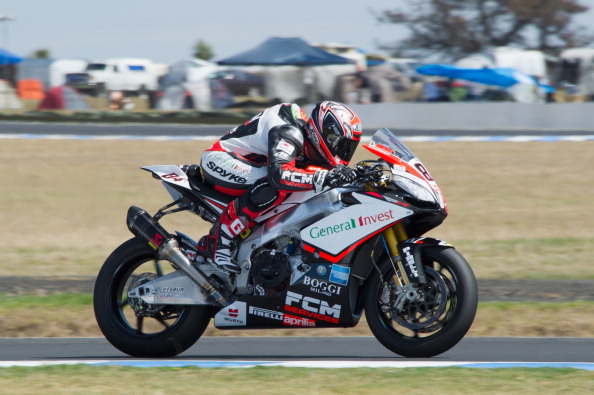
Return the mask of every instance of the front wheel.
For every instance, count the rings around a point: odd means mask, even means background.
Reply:
[[[146,245],[133,238],[119,246],[107,259],[97,277],[94,290],[94,309],[97,322],[106,339],[116,348],[129,355],[139,357],[152,357],[157,358],[174,356],[191,347],[202,335],[209,323],[213,313],[213,307],[206,306],[150,305],[139,299],[128,298],[128,291],[137,287],[143,283],[173,271],[173,267],[166,261],[159,261]]]
[[[373,334],[385,347],[402,356],[414,358],[423,358],[432,357],[448,350],[458,343],[468,331],[475,317],[478,301],[478,286],[472,270],[464,258],[454,248],[425,248],[422,254],[422,262],[427,280],[426,284],[422,284],[406,289],[399,286],[396,282],[399,275],[398,269],[387,256],[369,278],[365,291],[365,313],[368,324]]]

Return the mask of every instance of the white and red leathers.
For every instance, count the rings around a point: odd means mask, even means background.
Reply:
[[[310,143],[306,129],[309,119],[300,107],[293,103],[284,103],[270,107],[243,124],[236,127],[221,138],[202,154],[201,163],[202,175],[205,181],[219,191],[238,198],[231,202],[209,234],[201,239],[198,246],[219,266],[230,272],[238,273],[240,269],[231,260],[231,243],[238,235],[251,226],[252,220],[264,211],[281,203],[289,192],[322,189],[330,170],[335,167],[327,162]],[[355,143],[360,139],[360,132]]]

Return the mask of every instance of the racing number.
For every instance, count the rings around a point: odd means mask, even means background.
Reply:
[[[419,163],[415,164],[415,166],[424,177],[429,181],[433,181],[433,180],[426,168],[424,167],[422,163]]]
[[[178,175],[177,173],[171,173],[160,176],[163,178],[170,179],[177,182],[183,181],[183,178]]]

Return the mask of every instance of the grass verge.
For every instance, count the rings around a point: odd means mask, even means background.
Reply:
[[[587,393],[594,378],[594,372],[571,369],[540,368],[536,369],[504,369],[488,370],[488,381],[484,369],[445,368],[355,369],[317,369],[270,367],[257,367],[237,369],[179,368],[146,368],[71,366],[62,365],[34,368],[15,367],[0,369],[0,388],[10,394],[86,394],[141,393],[162,394],[171,392],[205,394],[399,394],[524,394],[578,394]]]

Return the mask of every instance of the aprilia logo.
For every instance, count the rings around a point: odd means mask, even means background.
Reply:
[[[306,318],[298,317],[287,314],[285,314],[283,320],[283,324],[290,326],[305,327],[314,327],[316,326],[316,322],[312,320]]]

